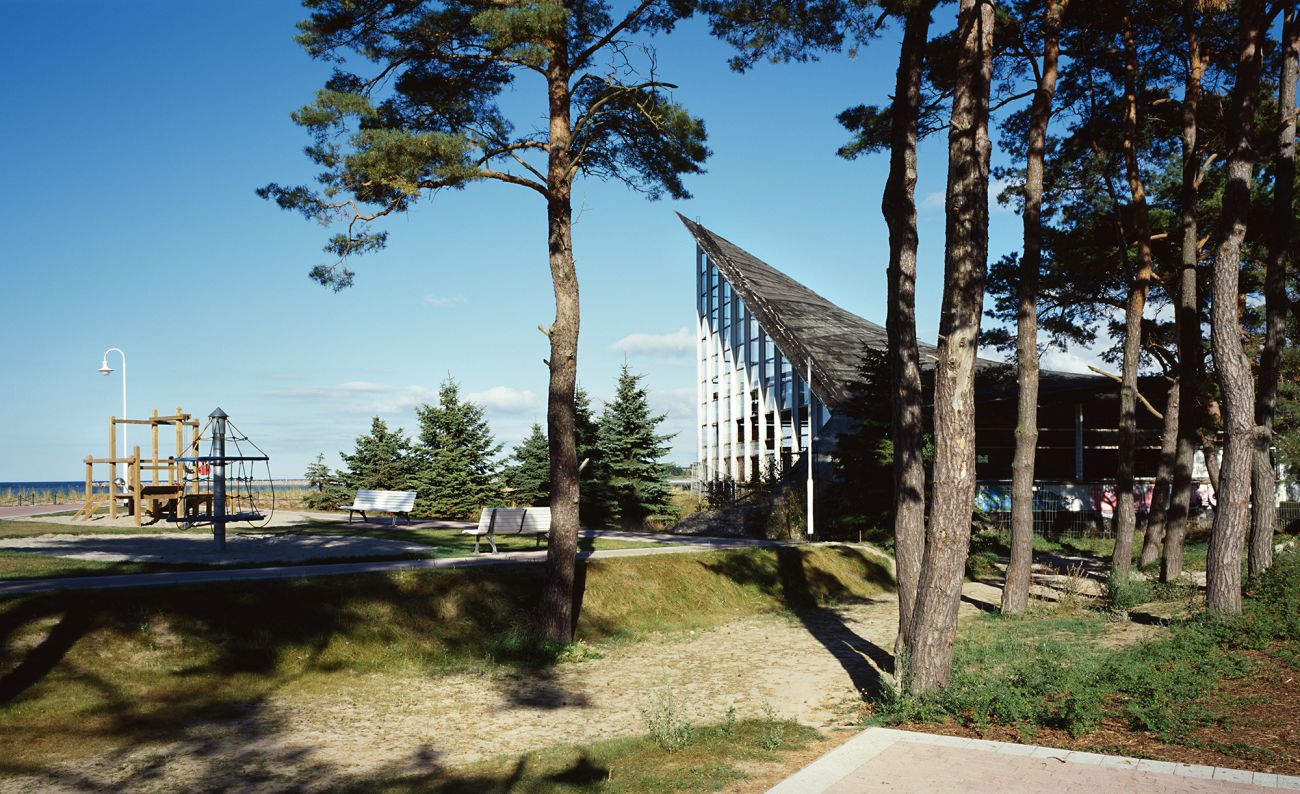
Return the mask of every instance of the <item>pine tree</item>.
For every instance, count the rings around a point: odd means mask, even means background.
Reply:
[[[344,474],[338,471],[332,472],[324,462],[324,452],[318,454],[314,462],[308,465],[304,475],[309,487],[303,501],[305,506],[311,510],[335,510],[349,498],[344,483]]]
[[[499,500],[498,469],[496,458],[502,447],[495,442],[481,406],[460,399],[458,383],[449,377],[440,387],[438,405],[423,405],[416,409],[420,429],[417,453],[419,464],[416,480],[417,499],[414,511],[418,516],[472,519],[485,507]]]
[[[670,450],[667,442],[673,437],[655,432],[667,415],[654,415],[650,411],[646,389],[640,384],[644,376],[633,374],[625,363],[618,378],[615,399],[605,407],[599,423],[597,446],[603,457],[602,463],[607,473],[609,519],[627,524],[639,524],[647,517],[666,509],[670,500],[662,459]]]
[[[546,436],[539,424],[533,423],[530,435],[517,445],[510,456],[512,461],[504,471],[503,480],[508,490],[508,498],[514,504],[524,506],[540,506],[549,504],[550,490],[549,446]]]
[[[353,0],[303,0],[310,12],[296,38],[312,57],[337,65],[315,101],[292,116],[313,135],[306,154],[322,169],[317,186],[266,185],[258,194],[316,221],[346,226],[325,246],[333,261],[313,268],[312,278],[337,290],[352,284],[351,256],[384,248],[387,218],[406,213],[422,199],[486,181],[506,183],[538,195],[537,220],[545,213],[548,263],[556,304],[555,320],[544,328],[550,342],[547,434],[551,446],[552,526],[541,605],[544,632],[556,642],[572,639],[579,500],[578,462],[574,442],[574,408],[579,332],[579,289],[572,237],[572,193],[579,176],[616,180],[649,196],[689,197],[682,178],[700,172],[708,154],[703,123],[674,101],[648,37],[667,32],[693,12],[693,4],[647,0],[623,10],[604,0],[568,3],[357,2]],[[544,121],[536,125],[534,104],[545,108]]]
[[[391,431],[383,420],[376,416],[373,420],[370,433],[357,438],[354,453],[340,453],[348,470],[343,475],[343,482],[349,490],[404,490],[410,488],[413,471],[413,460],[410,442],[401,430]]]

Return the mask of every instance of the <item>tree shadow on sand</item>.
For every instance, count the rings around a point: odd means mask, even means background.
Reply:
[[[795,547],[780,547],[775,550],[777,561],[775,572],[755,557],[737,555],[709,564],[710,568],[742,584],[751,585],[778,597],[804,627],[841,665],[857,690],[867,697],[876,697],[884,691],[884,676],[894,674],[894,658],[890,652],[855,633],[837,609],[819,605],[828,599],[848,600],[853,596],[848,587],[832,574],[805,565],[803,549]],[[837,551],[863,566],[863,574],[875,581],[888,581],[888,574],[884,567],[861,552],[848,547],[838,547]],[[873,603],[870,599],[857,598],[858,602]]]

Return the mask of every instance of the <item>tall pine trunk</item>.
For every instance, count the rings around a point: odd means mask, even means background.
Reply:
[[[551,61],[547,69],[550,124],[548,148],[548,226],[549,260],[557,312],[549,333],[550,340],[548,414],[552,522],[548,545],[541,607],[542,631],[553,641],[567,643],[572,639],[575,571],[579,517],[579,489],[575,431],[576,358],[579,329],[579,292],[572,245],[571,170],[571,126],[567,45],[562,38],[551,46]]]
[[[1125,90],[1123,128],[1123,147],[1137,245],[1137,269],[1130,287],[1126,309],[1120,396],[1120,413],[1116,483],[1117,495],[1115,541],[1112,563],[1112,574],[1122,581],[1130,572],[1136,519],[1134,499],[1135,476],[1137,380],[1142,342],[1142,320],[1153,269],[1150,228],[1145,191],[1138,160],[1137,93],[1138,68],[1137,51],[1131,16],[1126,12],[1123,22],[1124,75]]]
[[[1179,415],[1180,382],[1176,380],[1170,385],[1166,400],[1160,457],[1147,520],[1142,549],[1139,558],[1139,565],[1144,568],[1153,564],[1160,558],[1162,541],[1167,523],[1171,486],[1176,453],[1179,424]]]
[[[1046,17],[1043,30],[1044,55],[1031,108],[1028,135],[1023,217],[1023,251],[1018,289],[1017,342],[1017,370],[1019,386],[1012,471],[1011,549],[1000,609],[1004,614],[1020,614],[1027,608],[1031,583],[1034,520],[1032,503],[1035,459],[1038,439],[1037,412],[1039,377],[1037,307],[1042,235],[1041,218],[1044,172],[1044,150],[1057,78],[1060,22],[1068,0],[1046,0]]]
[[[1283,57],[1279,93],[1281,123],[1275,172],[1273,219],[1264,287],[1266,323],[1264,347],[1261,353],[1255,411],[1258,436],[1253,455],[1252,522],[1248,558],[1250,575],[1260,574],[1272,566],[1274,529],[1277,518],[1276,480],[1271,450],[1288,303],[1286,287],[1295,182],[1296,92],[1300,39],[1296,26],[1294,0],[1288,0],[1283,7]]]
[[[922,385],[915,316],[915,288],[918,238],[915,187],[917,179],[916,147],[924,52],[930,21],[930,2],[915,2],[909,9],[905,22],[893,103],[890,169],[882,200],[882,211],[889,228],[890,257],[888,279],[887,329],[890,353],[894,496],[894,530],[899,609],[899,628],[895,646],[895,658],[907,657],[907,631],[910,626],[925,543],[925,486]]]
[[[910,636],[907,685],[914,692],[927,692],[944,686],[949,682],[965,561],[968,552],[975,487],[974,376],[988,253],[988,186],[991,145],[988,129],[994,11],[991,0],[960,0],[956,38],[959,53],[950,124],[946,212],[945,282],[935,378],[934,416],[935,450],[933,502]]]
[[[1232,94],[1229,132],[1226,142],[1230,152],[1221,213],[1221,237],[1213,267],[1211,302],[1211,332],[1212,352],[1222,394],[1225,433],[1214,524],[1207,559],[1207,603],[1211,610],[1225,614],[1238,614],[1241,610],[1241,554],[1249,517],[1252,460],[1254,448],[1254,386],[1250,365],[1242,348],[1242,332],[1238,311],[1241,246],[1246,230],[1254,163],[1251,137],[1262,57],[1264,28],[1263,0],[1243,0],[1240,6],[1236,79]]]
[[[1182,107],[1182,181],[1180,195],[1182,229],[1181,256],[1176,313],[1177,339],[1180,372],[1178,432],[1170,509],[1167,521],[1161,567],[1161,582],[1175,582],[1183,573],[1184,544],[1192,490],[1192,475],[1199,423],[1197,386],[1201,376],[1203,361],[1200,306],[1197,291],[1197,271],[1199,255],[1196,203],[1198,189],[1199,159],[1196,152],[1198,110],[1202,78],[1206,63],[1202,55],[1198,31],[1199,25],[1195,0],[1184,0],[1184,29],[1187,42],[1187,66]]]

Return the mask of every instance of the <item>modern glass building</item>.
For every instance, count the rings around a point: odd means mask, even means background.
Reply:
[[[749,481],[772,470],[802,465],[810,445],[818,468],[829,465],[837,437],[851,426],[844,414],[867,349],[886,351],[888,340],[885,328],[845,310],[712,231],[679,215],[696,243],[697,383],[697,477],[704,481],[726,479]],[[1042,483],[1069,484],[1114,482],[1118,437],[1118,387],[1108,377],[1043,370],[1040,381],[1040,436],[1036,474]],[[977,474],[984,483],[1008,481],[1014,440],[1016,389],[1014,367],[982,358],[977,368]],[[1160,451],[1161,422],[1144,412],[1139,416],[1138,476],[1154,478]],[[1168,385],[1161,377],[1142,378],[1141,391],[1154,406],[1163,406]],[[935,347],[919,345],[923,368],[935,359]]]

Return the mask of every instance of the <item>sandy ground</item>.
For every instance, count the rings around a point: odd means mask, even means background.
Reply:
[[[168,563],[239,564],[273,562],[297,562],[334,558],[378,558],[408,555],[428,555],[433,551],[428,545],[387,539],[353,536],[228,534],[224,552],[216,549],[210,530],[197,528],[186,533],[129,535],[55,534],[24,538],[0,539],[0,551],[35,553],[74,559],[113,562],[130,561]]]
[[[789,615],[754,616],[709,630],[601,648],[602,657],[561,664],[545,674],[522,674],[509,671],[433,676],[358,675],[330,677],[331,689],[322,689],[319,681],[288,685],[235,721],[197,724],[173,741],[58,766],[46,777],[11,778],[0,782],[3,791],[155,790],[240,788],[259,792],[319,788],[344,778],[422,772],[504,754],[513,756],[556,745],[647,733],[641,708],[670,691],[684,714],[697,722],[720,722],[732,706],[740,717],[760,716],[767,705],[780,714],[820,728],[857,724],[861,690],[879,687],[896,629],[896,600],[885,595],[874,602]],[[997,589],[969,583],[968,600],[997,603]],[[962,603],[963,618],[978,613],[970,602]]]

